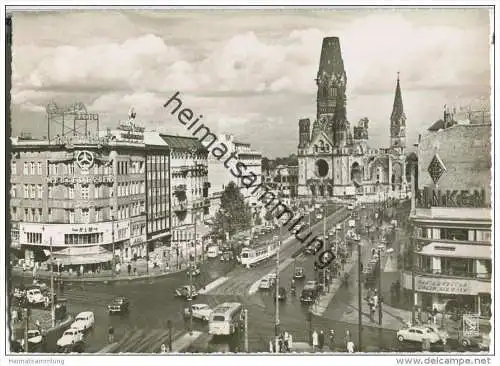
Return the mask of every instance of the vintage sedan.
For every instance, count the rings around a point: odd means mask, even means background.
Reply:
[[[401,342],[405,341],[416,342],[423,342],[424,340],[428,340],[430,344],[434,344],[442,341],[441,337],[433,328],[426,326],[412,326],[412,327],[400,329],[397,333],[397,339]]]
[[[212,312],[212,309],[206,304],[194,304],[191,306],[192,312],[192,317],[196,319],[198,319],[202,321],[208,321]],[[184,315],[187,317],[191,316],[190,315],[190,309],[189,307],[184,309]]]

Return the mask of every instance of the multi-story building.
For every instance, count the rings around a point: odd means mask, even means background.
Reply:
[[[266,172],[264,179],[266,184],[268,188],[274,189],[280,192],[281,197],[285,199],[292,199],[297,197],[298,171],[298,165],[275,165],[275,160],[269,161],[270,167]]]
[[[206,227],[201,224],[206,216],[208,216],[210,203],[209,194],[210,185],[208,181],[208,151],[196,138],[161,134],[160,136],[169,148],[170,152],[170,188],[172,244],[178,247],[193,242],[195,237],[195,219],[197,224],[197,236],[198,241],[205,233]]]
[[[209,165],[208,174],[208,179],[210,183],[211,191],[211,196],[210,215],[214,216],[220,207],[220,198],[226,186],[232,181],[236,184],[247,201],[256,211],[259,205],[258,198],[252,195],[253,187],[247,188],[243,183],[241,179],[236,177],[231,173],[231,169],[236,163],[229,165],[229,168],[224,165],[224,161],[217,159],[211,154],[208,160]],[[251,172],[257,176],[257,180],[254,185],[260,184],[262,179],[262,157],[261,153],[252,149],[251,144],[237,141],[232,134],[223,134],[218,137],[217,141],[225,145],[228,149],[227,155],[233,154],[236,157],[234,161],[243,163],[247,167],[246,172]]]
[[[115,131],[108,131],[100,136],[66,136],[48,140],[12,138],[11,169],[11,196],[10,205],[12,224],[12,246],[20,248],[28,261],[42,262],[47,259],[47,251],[52,250],[55,260],[66,267],[84,265],[87,269],[94,270],[103,263],[110,263],[113,253],[123,261],[144,253],[146,240],[145,193],[145,152],[142,131],[133,132],[120,128]]]
[[[417,154],[418,162],[411,171],[412,187],[416,187],[412,196],[412,208],[410,218],[414,227],[413,250],[413,271],[408,270],[403,273],[402,285],[412,303],[425,309],[436,307],[439,310],[451,311],[458,307],[465,311],[487,317],[491,316],[492,233],[491,154],[491,123],[471,124],[456,123],[450,114],[445,112],[443,123],[434,124],[425,135],[420,138]]]
[[[407,193],[405,141],[406,118],[404,113],[399,76],[397,81],[393,109],[390,120],[390,148],[377,150],[368,147],[368,129],[369,119],[362,118],[352,130],[346,114],[346,86],[347,80],[340,48],[340,40],[336,37],[328,37],[323,40],[318,73],[316,78],[317,90],[316,116],[311,131],[309,119],[299,119],[298,163],[299,167],[298,188],[298,195],[302,197],[331,197],[344,198],[357,196],[366,200],[377,200],[383,197],[403,198]]]
[[[170,148],[158,132],[145,132],[146,164],[145,178],[146,186],[146,194],[147,198],[146,203],[147,225],[148,255],[152,258],[158,255],[164,256],[164,249],[170,246],[171,232],[170,181]],[[158,248],[161,254],[155,252]]]

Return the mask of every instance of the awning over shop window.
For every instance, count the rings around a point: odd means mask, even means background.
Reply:
[[[93,246],[91,247],[77,247],[67,248],[57,252],[53,251],[53,256],[56,262],[61,265],[69,265],[92,264],[106,263],[112,260],[112,252],[102,247],[98,246]]]
[[[443,243],[433,242],[423,247],[419,254],[431,256],[444,257],[469,258],[476,259],[492,259],[492,251],[490,246],[483,245],[461,244],[457,244]]]

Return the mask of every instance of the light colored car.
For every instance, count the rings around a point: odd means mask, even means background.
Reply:
[[[41,304],[45,302],[45,297],[42,293],[39,288],[34,288],[27,290],[26,295],[27,299],[30,304]]]
[[[422,342],[426,339],[432,344],[439,342],[441,339],[440,335],[433,329],[427,326],[414,326],[402,329],[397,332],[397,339],[401,342],[405,341]]]
[[[259,289],[270,289],[272,285],[272,280],[266,277],[267,278],[262,279],[259,284]]]
[[[74,322],[71,324],[70,328],[72,328],[80,330],[85,331],[93,327],[95,323],[94,313],[89,311],[85,312],[82,312],[78,314],[75,318]]]
[[[72,344],[83,341],[83,333],[80,329],[69,328],[69,329],[65,331],[61,337],[57,341],[57,346],[61,347],[65,347]]]
[[[28,342],[33,345],[36,345],[41,343],[43,339],[42,335],[41,335],[40,331],[36,330],[28,330],[27,337],[28,335]]]
[[[354,210],[355,206],[353,203],[351,203],[347,205],[347,209],[350,210]]]
[[[203,321],[208,321],[209,318],[212,312],[212,309],[206,304],[193,304],[192,307],[192,317]],[[185,316],[189,316],[190,312],[190,308],[185,308],[184,312]]]

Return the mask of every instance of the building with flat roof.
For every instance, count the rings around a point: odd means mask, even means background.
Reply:
[[[20,249],[28,262],[39,263],[46,261],[51,251],[57,263],[67,268],[83,265],[86,270],[97,270],[99,266],[111,264],[113,253],[122,262],[145,253],[146,239],[145,194],[145,151],[142,130],[131,131],[125,126],[121,126],[114,131],[103,132],[99,135],[57,136],[50,140],[25,139],[17,137],[12,137],[10,203],[12,235],[12,247]]]
[[[435,129],[436,124],[420,139],[417,152],[418,161],[411,170],[412,186],[414,190],[412,197],[411,221],[414,227],[413,248],[413,271],[408,270],[403,273],[402,283],[406,293],[414,304],[424,309],[434,309],[450,312],[458,308],[464,312],[487,317],[491,316],[492,234],[492,201],[491,180],[492,176],[491,141],[491,124],[453,123],[451,115],[445,111],[444,125]]]

